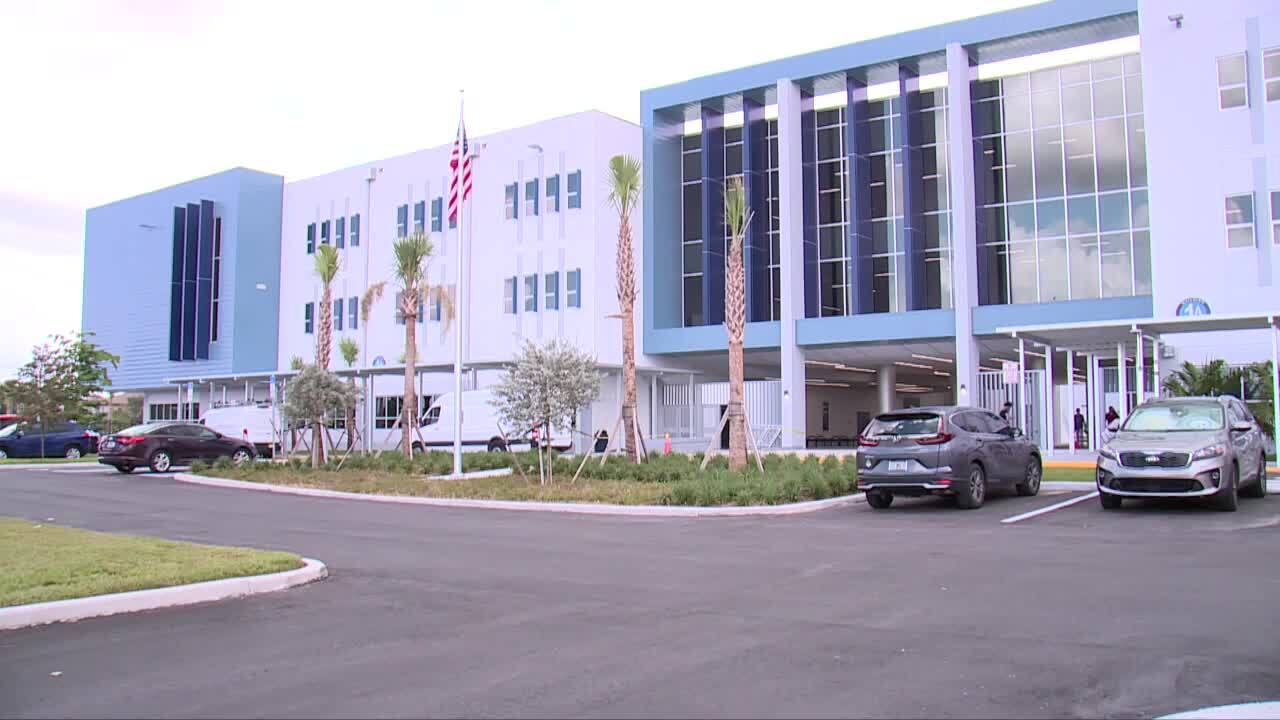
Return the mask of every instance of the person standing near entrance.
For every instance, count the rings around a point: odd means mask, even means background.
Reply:
[[[1113,406],[1109,406],[1105,416],[1105,420],[1108,427],[1121,418],[1117,410]]]
[[[1083,447],[1086,430],[1086,421],[1081,409],[1077,407],[1073,419],[1073,423],[1075,438],[1075,449],[1079,449]]]
[[[1012,424],[1011,416],[1012,414],[1013,406],[1012,402],[1006,401],[999,413],[1000,418],[1007,423]]]

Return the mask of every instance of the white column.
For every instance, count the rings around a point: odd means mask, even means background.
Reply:
[[[657,434],[657,421],[656,416],[659,405],[658,400],[658,376],[656,373],[651,376],[650,382],[649,413],[649,436],[653,439]]]
[[[1127,394],[1128,390],[1127,373],[1127,349],[1124,343],[1117,343],[1117,352],[1116,356],[1118,368],[1118,390],[1120,397],[1120,406],[1117,410],[1122,419],[1127,416],[1128,412],[1127,407]]]
[[[897,409],[896,392],[896,365],[886,364],[877,368],[877,375],[879,406],[879,413],[885,413]]]
[[[1046,419],[1043,423],[1044,427],[1043,432],[1044,438],[1043,447],[1046,453],[1052,455],[1056,449],[1056,444],[1055,440],[1057,424],[1057,416],[1055,410],[1055,399],[1053,375],[1054,371],[1053,357],[1054,351],[1051,346],[1045,344],[1045,367],[1044,380],[1042,388],[1044,402],[1043,404],[1044,410],[1043,414]]]
[[[1025,342],[1024,338],[1018,338],[1018,353],[1017,357],[1018,367],[1018,385],[1016,395],[1017,411],[1016,415],[1018,426],[1025,433],[1027,429],[1026,400],[1026,365]]]
[[[183,403],[183,387],[182,383],[177,383],[176,387],[177,391],[177,420],[184,420]]]
[[[777,82],[778,110],[778,140],[779,150],[781,318],[780,347],[782,395],[782,425],[781,444],[783,448],[804,448],[806,440],[806,371],[803,352],[796,342],[796,322],[804,316],[803,202],[801,129],[802,99],[800,88],[788,78]]]
[[[1280,459],[1280,326],[1277,322],[1278,318],[1274,317],[1270,319],[1273,324],[1272,333],[1272,370],[1271,377],[1273,388],[1273,432],[1277,458]]]
[[[1099,426],[1103,419],[1104,411],[1099,407],[1101,394],[1098,387],[1099,382],[1098,359],[1096,354],[1091,353],[1085,356],[1088,363],[1086,377],[1087,393],[1087,401],[1086,414],[1089,428],[1090,444],[1090,450],[1097,452],[1099,441],[1101,436]]]
[[[1143,402],[1145,398],[1145,341],[1143,336],[1140,331],[1134,334],[1137,342],[1136,355],[1135,383],[1136,387],[1136,398],[1135,407]]]
[[[694,438],[701,437],[695,428],[696,419],[699,413],[696,401],[696,390],[695,375],[690,373],[688,383],[688,410],[689,422],[688,427],[689,437]]]
[[[1151,337],[1152,345],[1152,358],[1153,374],[1155,386],[1152,391],[1157,399],[1162,395],[1162,381],[1160,373],[1160,340],[1158,336]]]
[[[1078,450],[1077,443],[1077,437],[1074,425],[1075,398],[1074,393],[1074,351],[1069,349],[1066,353],[1066,368],[1068,396],[1068,412],[1070,419],[1070,433],[1068,445],[1069,449],[1073,451]]]
[[[979,350],[972,330],[972,309],[978,305],[976,249],[977,245],[975,209],[974,168],[970,94],[970,58],[964,46],[952,42],[946,49],[948,112],[948,185],[951,189],[952,281],[953,304],[955,309],[956,361],[954,366],[956,402],[962,405],[975,405],[978,399]]]

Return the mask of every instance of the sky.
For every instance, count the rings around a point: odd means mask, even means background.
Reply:
[[[0,379],[9,378],[43,338],[80,329],[85,209],[237,166],[281,174],[289,181],[453,141],[460,89],[465,88],[468,134],[478,136],[592,108],[638,123],[640,90],[787,56],[1028,4],[1027,0],[913,0],[909,5],[866,0],[609,1],[331,1],[46,0],[0,5],[0,80],[5,110],[0,126],[0,327]]]

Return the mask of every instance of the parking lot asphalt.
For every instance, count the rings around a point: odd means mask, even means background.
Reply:
[[[291,550],[328,563],[330,580],[269,596],[0,633],[0,715],[8,717],[450,716],[735,717],[1148,717],[1191,708],[1280,698],[1280,627],[1273,620],[1280,579],[1280,498],[1243,501],[1237,514],[1164,503],[1137,503],[1104,513],[1095,499],[1009,526],[1000,520],[1075,496],[992,497],[983,509],[961,512],[942,499],[899,500],[886,512],[859,505],[797,517],[661,519],[442,509],[284,496],[181,484],[165,477],[97,472],[0,470],[0,513],[107,531]]]

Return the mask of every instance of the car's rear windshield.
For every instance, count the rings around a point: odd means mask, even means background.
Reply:
[[[940,416],[934,413],[914,413],[910,414],[895,414],[878,416],[869,424],[864,434],[868,437],[899,436],[921,436],[936,435],[939,430]]]
[[[1206,431],[1219,430],[1224,427],[1224,413],[1221,405],[1206,403],[1187,403],[1183,404],[1165,404],[1140,407],[1133,411],[1122,427],[1123,430],[1137,432],[1153,432]]]
[[[133,436],[146,435],[160,428],[165,426],[165,423],[147,423],[129,427],[114,434],[124,436]]]

